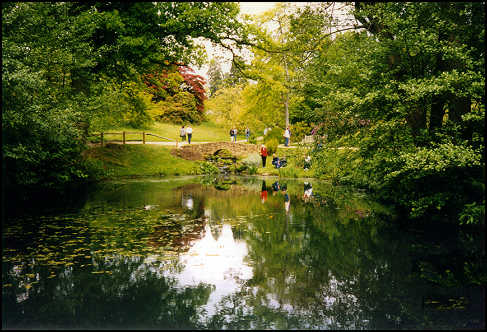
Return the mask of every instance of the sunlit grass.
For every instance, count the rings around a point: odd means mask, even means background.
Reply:
[[[282,148],[278,147],[276,154],[279,158],[286,157],[287,161],[287,166],[286,166],[277,170],[273,164],[272,166],[272,156],[267,156],[266,166],[265,168],[260,166],[257,171],[257,175],[266,175],[279,176],[285,178],[302,178],[313,177],[313,173],[312,169],[304,170],[303,166],[298,163],[298,158],[300,157],[304,158],[306,151],[299,149],[294,149]]]
[[[143,129],[137,129],[126,127],[119,127],[108,130],[105,132],[135,132],[138,134],[126,134],[126,140],[142,140],[142,132],[151,133],[174,140],[180,141],[179,133],[180,131],[181,125],[177,125],[169,123],[155,122],[153,124]],[[228,129],[222,127],[211,122],[205,122],[198,125],[191,125],[193,130],[192,141],[197,142],[208,142],[229,141]],[[113,140],[122,141],[122,135],[105,135],[105,140]],[[167,141],[167,140],[152,136],[146,135],[146,142],[153,141],[157,142],[162,141]]]
[[[195,170],[199,166],[198,162],[187,160],[173,156],[170,152],[172,148],[155,145],[128,145],[110,144],[103,147],[95,147],[86,152],[87,158],[95,159],[102,162],[106,174],[110,177],[143,176],[166,176],[195,174]]]

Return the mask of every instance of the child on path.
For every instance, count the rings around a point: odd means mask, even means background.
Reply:
[[[250,130],[248,127],[245,129],[246,141],[249,142]]]

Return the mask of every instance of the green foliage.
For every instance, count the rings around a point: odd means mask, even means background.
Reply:
[[[264,135],[264,143],[267,145],[270,141],[274,140],[278,142],[278,144],[282,144],[284,143],[284,139],[283,134],[284,130],[278,127],[274,127],[269,131],[267,133],[265,137]]]
[[[172,96],[167,97],[165,100],[158,103],[151,108],[150,113],[155,120],[162,122],[169,122],[175,124],[199,123],[204,119],[201,113],[197,111],[196,102],[193,95],[188,92],[182,91]]]
[[[219,170],[217,166],[215,166],[215,164],[211,162],[202,162],[199,169],[200,169],[201,174],[210,175],[214,175],[219,173]]]
[[[143,75],[143,77],[147,92],[152,96],[152,101],[158,102],[152,109],[151,116],[155,119],[161,121],[167,121],[178,124],[185,123],[199,123],[204,120],[203,108],[203,103],[206,97],[203,85],[205,84],[204,78],[198,75],[195,75],[193,70],[186,66],[178,66],[174,65],[169,69],[165,69],[160,73]]]
[[[288,164],[286,167],[282,168],[279,169],[279,176],[285,178],[297,178],[301,173],[297,168],[293,167],[292,167]]]
[[[468,215],[473,214],[464,204],[481,204],[483,195],[483,176],[484,158],[482,153],[485,116],[485,92],[479,89],[484,83],[484,62],[485,44],[481,40],[484,35],[482,4],[462,3],[374,3],[366,4],[358,3],[355,7],[354,16],[367,27],[369,33],[345,33],[332,40],[324,39],[312,59],[304,68],[303,85],[298,89],[302,96],[294,118],[323,124],[324,133],[328,135],[327,146],[358,147],[359,155],[351,151],[346,155],[334,149],[326,149],[314,156],[317,176],[330,178],[335,183],[348,182],[374,190],[378,196],[406,211],[413,218],[428,218],[458,222],[459,213],[464,213],[463,221],[470,220]]]
[[[480,205],[476,203],[478,202],[474,202],[469,204],[465,204],[463,209],[459,215],[459,220],[461,225],[466,224],[466,225],[473,224],[485,224],[485,200],[483,200]]]
[[[352,183],[356,185],[364,184],[359,182],[360,176],[365,170],[359,170],[361,158],[357,152],[349,149],[338,149],[336,146],[328,147],[329,146],[314,154],[312,158],[312,169],[315,175],[321,178],[329,179],[334,184],[341,184]]]
[[[276,153],[278,146],[278,142],[275,138],[269,140],[265,143],[267,150],[268,154],[268,158],[271,158],[274,153]]]
[[[146,98],[136,86],[141,74],[152,72],[171,63],[202,63],[201,49],[193,43],[193,38],[204,37],[218,43],[222,41],[221,33],[237,35],[244,38],[245,30],[237,19],[238,3],[198,3],[142,2],[138,3],[13,2],[2,5],[2,108],[3,162],[6,172],[7,186],[58,186],[88,178],[81,156],[89,132],[109,127],[126,125],[139,128],[149,125],[151,120],[148,116]],[[181,95],[169,108],[176,113],[184,111],[184,107],[197,108],[203,106],[190,103],[186,95]],[[201,112],[195,117],[191,115],[191,119],[203,120]]]
[[[463,205],[467,203],[467,199],[482,200],[484,186],[478,187],[476,179],[482,174],[481,155],[467,146],[457,146],[450,143],[444,143],[432,148],[419,148],[415,151],[400,154],[397,159],[397,170],[391,172],[385,176],[382,197],[393,197],[399,206],[409,210],[411,217],[421,217],[427,212],[438,210],[457,214],[463,209]],[[463,196],[458,193],[469,193]]]
[[[303,121],[299,122],[297,122],[292,124],[291,128],[292,135],[291,139],[295,142],[301,142],[304,138],[305,135],[310,135],[311,131],[313,128],[307,122]]]
[[[218,63],[215,59],[211,59],[209,65],[208,74],[207,72],[208,77],[209,93],[210,97],[214,95],[216,91],[223,87],[223,77],[224,75]]]

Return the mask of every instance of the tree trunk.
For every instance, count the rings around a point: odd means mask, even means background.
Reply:
[[[286,129],[289,125],[289,112],[288,108],[289,100],[289,91],[288,87],[289,83],[288,71],[287,62],[285,59],[285,64],[286,82],[286,90],[285,109],[285,117]]]
[[[456,122],[460,122],[461,120],[461,116],[469,112],[471,108],[471,99],[468,97],[455,97],[457,96],[453,97],[450,103],[449,102],[448,118],[451,121]]]
[[[408,115],[406,119],[408,124],[411,129],[414,136],[418,135],[421,129],[425,129],[426,127],[426,110],[419,105],[417,105]]]
[[[431,110],[429,126],[429,130],[430,134],[436,129],[441,127],[442,123],[443,117],[445,113],[444,107],[445,103],[442,97],[438,96],[434,96],[431,105]]]

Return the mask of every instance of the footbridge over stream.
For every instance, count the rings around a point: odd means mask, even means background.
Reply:
[[[213,142],[209,143],[204,143],[183,145],[179,149],[175,149],[173,153],[181,157],[191,159],[204,159],[205,155],[215,154],[222,150],[227,150],[233,155],[237,157],[248,155],[252,153],[259,153],[259,146],[255,144],[236,143],[228,142]]]

